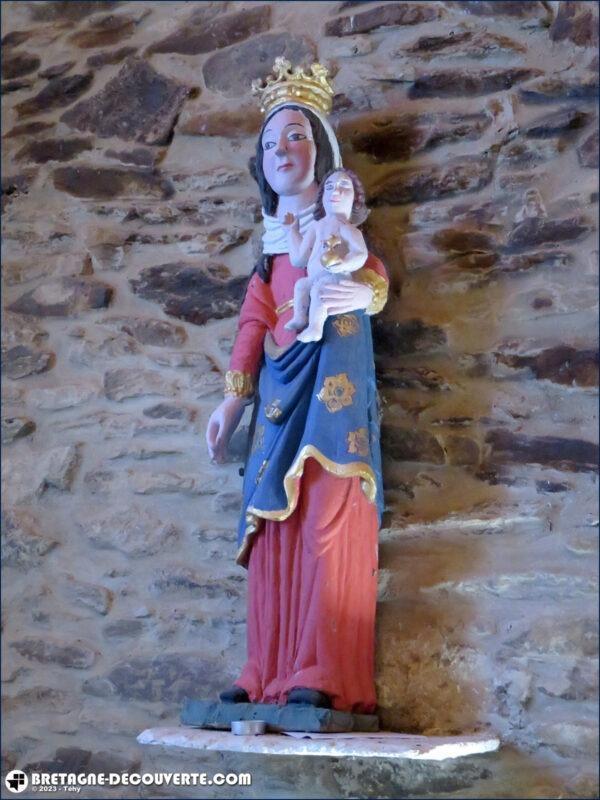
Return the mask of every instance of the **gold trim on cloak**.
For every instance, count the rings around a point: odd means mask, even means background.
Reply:
[[[369,502],[374,503],[376,499],[377,487],[375,473],[369,465],[359,462],[348,464],[342,464],[332,461],[313,445],[304,445],[284,477],[283,483],[288,505],[283,509],[268,511],[249,506],[246,511],[246,528],[243,540],[236,557],[236,563],[247,566],[252,537],[259,530],[263,519],[279,521],[287,519],[296,510],[299,494],[299,480],[303,474],[305,461],[310,457],[314,458],[326,471],[339,477],[360,477],[362,489]]]

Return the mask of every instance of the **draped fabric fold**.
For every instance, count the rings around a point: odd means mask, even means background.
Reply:
[[[252,702],[285,704],[289,690],[298,687],[316,689],[329,695],[333,709],[358,713],[373,713],[376,708],[374,668],[378,549],[377,509],[365,496],[358,477],[348,479],[336,477],[323,469],[313,458],[305,462],[296,511],[282,522],[267,520],[254,538],[248,568],[247,641],[248,658],[235,684],[246,690]]]
[[[357,478],[367,499],[376,506],[380,520],[383,504],[379,434],[379,411],[374,368],[370,321],[364,310],[327,318],[322,341],[306,344],[297,341],[275,353],[266,345],[256,401],[257,405],[252,445],[245,469],[242,513],[238,534],[238,563],[247,566],[252,539],[265,520],[286,520],[297,507],[300,483],[307,459],[312,458],[327,472],[338,477]]]

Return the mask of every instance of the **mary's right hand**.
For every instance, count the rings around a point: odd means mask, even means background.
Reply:
[[[206,432],[206,439],[209,455],[214,462],[221,463],[225,461],[228,444],[243,415],[246,402],[245,398],[226,397],[210,416]]]

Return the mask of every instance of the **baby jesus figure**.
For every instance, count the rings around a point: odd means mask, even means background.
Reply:
[[[293,317],[284,327],[289,330],[300,330],[297,339],[302,342],[320,341],[323,333],[323,327],[328,315],[327,308],[320,299],[320,289],[324,284],[339,283],[344,280],[351,280],[351,273],[361,268],[367,259],[368,251],[362,234],[351,221],[361,223],[367,215],[362,184],[352,171],[341,168],[327,174],[321,184],[317,198],[313,221],[302,236],[299,231],[299,225],[293,214],[287,213],[283,220],[287,233],[290,261],[293,266],[307,269],[307,277],[301,278],[295,283],[294,294]]]

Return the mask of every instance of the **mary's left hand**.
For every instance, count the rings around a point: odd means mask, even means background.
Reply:
[[[321,302],[326,306],[328,315],[337,314],[349,313],[357,310],[366,309],[370,304],[373,298],[373,291],[370,286],[351,280],[342,280],[338,283],[326,284],[321,287],[319,294]]]

